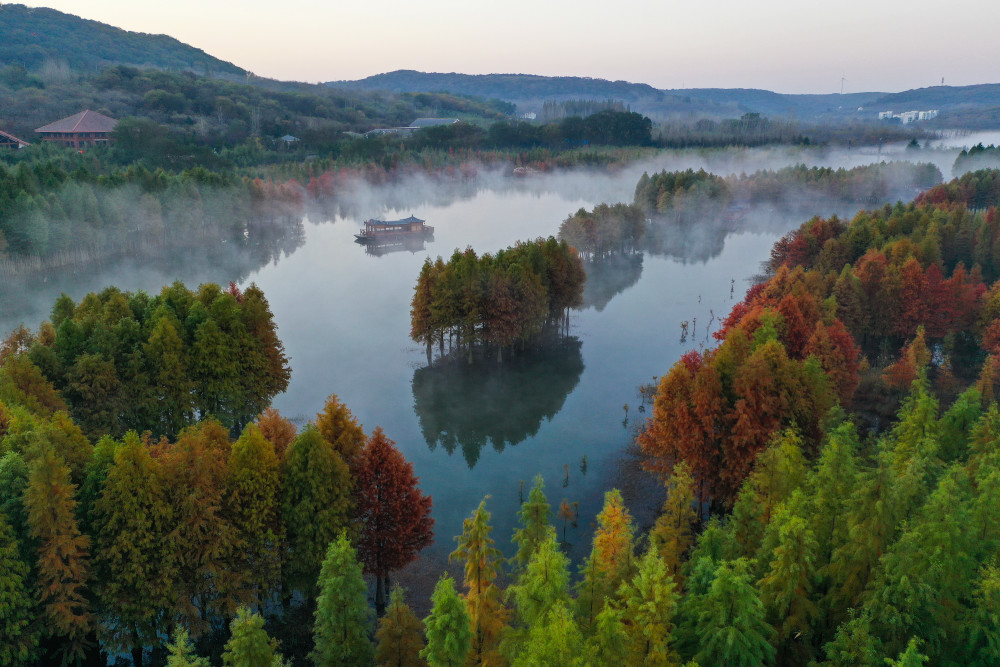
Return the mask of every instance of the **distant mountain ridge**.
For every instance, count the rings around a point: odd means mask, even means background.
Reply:
[[[20,65],[30,70],[40,68],[48,62],[65,63],[73,70],[93,71],[108,65],[119,64],[153,67],[174,70],[188,70],[206,74],[237,76],[243,74],[244,70],[231,63],[219,59],[169,36],[126,31],[106,24],[46,8],[32,8],[17,4],[2,4],[0,8],[0,66]]]
[[[876,111],[920,109],[959,109],[1000,107],[1000,84],[984,84],[969,86],[939,86],[893,93],[875,91],[843,94],[787,94],[758,89],[721,89],[717,88],[657,89],[647,84],[568,76],[551,77],[525,74],[502,74],[472,75],[456,73],[427,73],[410,70],[399,70],[352,81],[333,81],[326,85],[357,90],[405,92],[437,91],[491,98],[498,98],[517,104],[523,112],[545,100],[592,99],[616,99],[629,104],[633,110],[658,118],[689,114],[693,112],[730,116],[753,111],[772,116],[806,119],[863,117],[869,119]]]

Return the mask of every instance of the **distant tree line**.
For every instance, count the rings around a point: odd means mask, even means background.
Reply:
[[[498,361],[502,361],[503,351],[529,342],[551,327],[562,329],[568,319],[569,308],[580,306],[585,278],[580,258],[573,248],[551,237],[521,244],[495,253],[478,256],[470,247],[463,252],[456,250],[446,264],[440,257],[434,262],[426,260],[419,275],[411,307],[411,338],[425,344],[429,362],[433,343],[438,343],[442,356],[447,339],[450,349],[467,352],[470,364],[476,349],[496,351]]]
[[[234,240],[258,228],[273,225],[289,214],[299,217],[304,193],[297,184],[279,184],[239,177],[230,171],[214,172],[199,166],[177,172],[138,166],[106,170],[100,162],[79,156],[69,159],[57,153],[36,160],[21,161],[9,168],[0,162],[0,255],[50,257],[67,252],[90,251],[95,257],[131,246],[205,238],[228,238]]]
[[[795,211],[821,200],[863,205],[905,195],[940,182],[940,172],[932,164],[886,163],[847,169],[837,169],[799,165],[775,170],[762,170],[749,175],[722,177],[701,169],[643,174],[636,185],[633,204],[600,204],[591,211],[581,209],[562,222],[557,237],[568,243],[589,259],[599,260],[609,255],[621,255],[648,249],[657,249],[662,225],[691,225],[724,219],[730,206],[742,208],[764,205]],[[987,201],[994,188],[1000,187],[993,179],[992,172],[982,172],[960,180],[962,191],[975,192],[967,201]],[[936,189],[926,193],[927,197],[935,196]]]
[[[953,175],[958,176],[966,172],[987,169],[995,169],[1000,167],[1000,148],[992,144],[985,146],[980,143],[967,149],[963,149],[956,158],[952,170]]]

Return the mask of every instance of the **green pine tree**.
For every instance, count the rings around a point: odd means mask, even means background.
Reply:
[[[623,583],[618,595],[624,607],[629,649],[628,665],[669,666],[677,664],[678,657],[673,645],[674,639],[675,616],[678,608],[679,596],[675,591],[676,585],[674,580],[656,549],[651,546],[640,562],[637,573],[631,580]]]
[[[39,640],[39,633],[35,625],[36,609],[34,601],[30,593],[28,582],[29,569],[27,564],[21,559],[18,542],[4,514],[0,511],[0,664],[4,665],[31,664],[35,656]]]
[[[443,575],[437,583],[431,598],[432,605],[431,614],[423,620],[426,628],[427,644],[420,652],[420,656],[424,658],[430,667],[459,667],[465,664],[471,645],[470,621],[466,605],[454,588],[454,581],[449,575]]]
[[[586,642],[586,654],[594,665],[624,665],[629,655],[629,637],[623,620],[624,614],[623,610],[607,605],[596,618],[593,631]]]
[[[320,572],[318,584],[319,591],[313,632],[315,647],[309,657],[319,667],[336,664],[351,665],[366,665],[371,663],[373,654],[369,634],[373,613],[367,599],[367,589],[356,552],[344,532],[330,545]]]
[[[260,615],[252,613],[244,607],[237,610],[237,615],[230,624],[231,635],[224,648],[222,656],[223,664],[227,667],[273,667],[276,657],[273,643],[263,628],[264,620]]]
[[[168,657],[167,658],[167,667],[211,667],[208,658],[198,657],[190,640],[187,631],[182,627],[178,626],[173,633],[171,642],[167,644]]]
[[[552,513],[544,492],[544,481],[541,475],[537,475],[527,500],[523,503],[518,515],[521,527],[515,531],[513,539],[518,548],[514,560],[519,567],[523,568],[546,539],[551,526]]]
[[[512,662],[512,667],[541,667],[551,665],[558,665],[568,667],[579,667],[585,664],[585,658],[583,653],[584,641],[573,615],[562,601],[554,604],[540,621],[530,627],[524,648]]]
[[[288,553],[286,580],[286,596],[292,588],[310,593],[315,590],[317,576],[329,546],[348,525],[352,507],[350,471],[332,444],[325,440],[316,427],[309,425],[293,441],[284,459],[284,489],[282,512],[287,537]]]
[[[735,561],[722,563],[716,570],[715,577],[705,598],[697,626],[697,631],[700,641],[700,649],[695,658],[701,664],[734,667],[748,667],[771,663],[776,652],[770,642],[773,631],[766,621],[764,607],[750,581],[750,563],[743,558]]]

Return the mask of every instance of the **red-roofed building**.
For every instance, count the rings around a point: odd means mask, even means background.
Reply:
[[[86,110],[72,116],[54,122],[39,128],[34,131],[41,134],[44,141],[56,142],[69,147],[79,148],[89,145],[108,143],[110,133],[117,124],[117,120],[90,110]]]
[[[0,131],[0,148],[7,148],[20,149],[29,146],[29,143],[1,130]]]

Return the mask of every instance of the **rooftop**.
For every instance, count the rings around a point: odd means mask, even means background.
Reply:
[[[20,139],[17,137],[1,130],[0,131],[0,137],[4,138],[14,143],[24,146],[30,146],[30,143]]]
[[[367,220],[365,224],[372,225],[395,225],[402,224],[423,223],[426,221],[415,217],[411,214],[408,218],[392,221],[384,221],[375,219]]]
[[[57,132],[64,133],[95,132],[104,133],[112,131],[118,120],[90,110],[85,110],[72,116],[54,122],[39,128],[34,132],[43,133]]]
[[[459,122],[459,119],[455,118],[417,118],[410,125],[410,127],[420,128],[441,125],[450,125]]]

